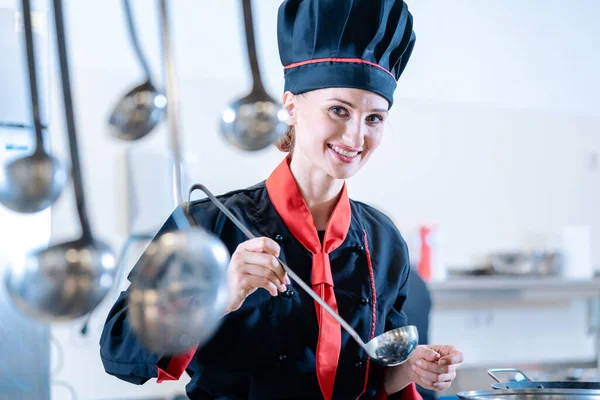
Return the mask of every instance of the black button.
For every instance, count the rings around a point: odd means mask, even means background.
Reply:
[[[361,244],[359,244],[356,246],[359,251],[363,252],[365,249],[365,247]]]
[[[279,360],[281,361],[285,361],[287,357],[285,354],[281,354],[280,356],[279,354]]]
[[[275,237],[275,241],[280,242],[284,239],[283,238],[280,234],[276,234]]]
[[[290,289],[289,289],[282,293],[283,296],[287,298],[290,298],[294,295],[294,291]]]
[[[362,361],[358,361],[357,363],[356,361],[355,367],[358,368],[362,368],[364,364]]]
[[[369,304],[369,300],[365,297],[362,297],[360,301],[360,304],[364,306]]]

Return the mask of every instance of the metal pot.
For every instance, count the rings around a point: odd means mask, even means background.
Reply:
[[[462,400],[549,400],[596,400],[600,399],[600,390],[584,389],[515,389],[511,390],[497,390],[460,392],[456,396]]]
[[[491,385],[493,389],[507,389],[512,390],[516,389],[520,390],[527,389],[569,389],[600,390],[600,382],[568,381],[533,381],[519,369],[511,368],[507,369],[492,369],[488,370],[488,374],[498,382]],[[525,380],[520,381],[504,382],[498,378],[493,374],[499,372],[512,372],[521,374]]]
[[[462,400],[531,400],[533,397],[536,400],[561,400],[565,399],[590,400],[600,400],[600,383],[594,382],[562,382],[558,381],[554,382],[534,381],[530,380],[520,369],[489,369],[488,374],[498,382],[491,385],[494,390],[482,391],[470,391],[457,393],[457,397]],[[503,382],[493,374],[498,372],[511,372],[520,373],[525,379],[524,381],[512,382]]]
[[[490,254],[489,258],[493,273],[505,275],[534,275],[553,276],[561,273],[563,258],[561,253],[541,250],[537,250],[529,252],[499,252]]]

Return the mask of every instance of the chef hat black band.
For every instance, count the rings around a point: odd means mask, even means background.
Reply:
[[[284,68],[285,90],[297,94],[312,90],[333,87],[344,87],[368,90],[387,98],[391,107],[397,82],[404,70],[413,50],[415,39],[413,28],[413,20],[406,4],[401,0],[285,0],[279,8],[278,19],[278,39],[280,58]]]

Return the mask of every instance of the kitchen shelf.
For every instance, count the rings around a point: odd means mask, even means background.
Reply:
[[[442,281],[432,281],[427,284],[430,290],[434,305],[443,307],[451,303],[465,301],[471,303],[475,300],[498,302],[531,300],[532,301],[564,300],[566,298],[600,298],[600,277],[577,280],[558,277],[526,276],[515,276],[488,275],[484,276],[451,276],[447,279]]]

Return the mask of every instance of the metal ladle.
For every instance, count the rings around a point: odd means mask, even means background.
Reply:
[[[157,90],[151,79],[151,72],[147,60],[143,54],[136,32],[131,9],[130,0],[122,0],[126,18],[129,35],[134,49],[140,65],[146,77],[146,81],[129,91],[116,106],[112,112],[109,119],[109,124],[112,136],[122,140],[130,141],[137,140],[145,136],[155,128],[159,122],[163,119],[167,102],[165,96]]]
[[[262,83],[256,50],[254,32],[251,0],[242,0],[245,32],[248,55],[253,81],[253,88],[249,94],[231,104],[223,111],[221,119],[221,132],[225,139],[237,148],[247,151],[261,150],[270,145],[287,132],[289,126],[286,124],[287,112],[277,101],[267,94]]]
[[[228,295],[226,273],[230,257],[226,246],[214,235],[198,226],[189,214],[184,214],[183,203],[182,178],[184,167],[181,155],[177,122],[178,113],[175,72],[169,40],[168,18],[166,0],[160,0],[160,10],[165,70],[171,142],[175,168],[174,185],[179,207],[172,213],[179,230],[162,234],[149,245],[132,272],[128,299],[128,320],[135,335],[145,347],[158,354],[179,354],[201,345],[215,333],[220,324],[226,308]]]
[[[193,228],[188,230],[165,233],[151,243],[143,254],[133,272],[128,299],[128,317],[129,323],[136,336],[145,347],[158,354],[176,355],[186,351],[195,346],[201,345],[210,338],[219,326],[227,303],[226,269],[229,262],[229,254],[225,245],[213,235],[201,229]]]
[[[395,366],[407,361],[415,350],[418,344],[418,332],[416,326],[408,326],[397,328],[382,334],[365,343],[354,329],[322,300],[317,294],[282,261],[278,259],[279,262],[289,276],[306,292],[326,310],[350,335],[367,353],[371,358],[381,364],[388,366]],[[216,206],[250,239],[256,237],[229,210],[203,185],[199,184],[194,184],[190,190],[190,192],[197,189],[203,191]]]
[[[73,182],[77,208],[83,235],[78,239],[33,252],[20,263],[14,263],[7,270],[5,281],[8,293],[19,310],[33,318],[50,322],[71,320],[85,315],[97,306],[109,291],[113,284],[115,273],[115,259],[109,247],[104,243],[94,239],[88,222],[85,204],[74,119],[69,77],[61,0],[54,0],[54,11],[58,52],[71,159]],[[27,8],[29,0],[22,0]]]
[[[30,5],[28,1],[23,1],[24,26],[32,113],[35,131],[36,147],[33,153],[25,157],[17,159],[6,165],[0,171],[0,203],[14,211],[22,213],[35,213],[43,210],[52,205],[60,195],[67,180],[67,171],[56,158],[46,152],[44,148],[44,140],[40,118],[37,78]]]

